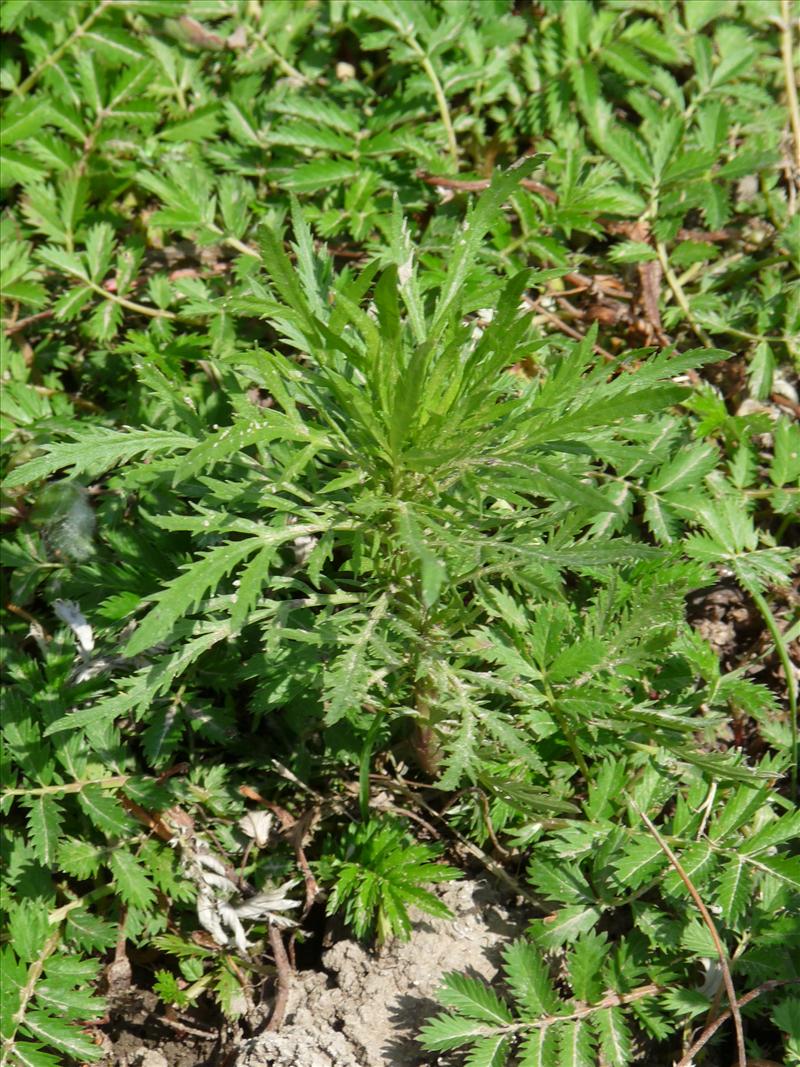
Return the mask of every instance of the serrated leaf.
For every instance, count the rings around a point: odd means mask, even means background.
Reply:
[[[155,901],[155,890],[143,867],[127,849],[117,848],[112,851],[109,861],[109,865],[114,875],[116,888],[125,902],[136,907],[147,908]]]
[[[588,1020],[576,1020],[558,1024],[559,1062],[562,1067],[595,1067],[596,1063],[594,1052],[594,1035],[590,1026]]]
[[[152,598],[155,605],[140,624],[126,645],[126,655],[131,656],[137,655],[168,636],[177,620],[191,612],[202,600],[210,589],[214,589],[225,576],[244,560],[269,543],[271,534],[275,543],[292,538],[292,530],[265,530],[264,537],[247,537],[240,540],[226,542],[208,550],[183,568],[183,572]]]
[[[98,785],[88,785],[83,788],[78,795],[79,805],[92,822],[98,829],[111,836],[125,836],[131,829],[131,821],[117,800]]]
[[[118,463],[127,461],[137,456],[190,448],[195,444],[195,439],[183,433],[150,430],[121,432],[93,427],[80,434],[81,441],[74,443],[48,443],[43,446],[45,454],[14,469],[5,480],[4,485],[8,487],[27,484],[40,480],[57,471],[68,469],[73,475],[82,474],[98,476]]]
[[[481,980],[454,972],[445,976],[444,985],[438,996],[440,1002],[470,1019],[499,1026],[511,1023],[513,1018],[505,1002],[487,985]]]
[[[59,835],[63,819],[61,808],[54,797],[45,794],[32,798],[28,813],[28,827],[34,855],[45,867],[54,867],[58,847]]]
[[[506,1062],[510,1046],[510,1038],[502,1034],[490,1037],[482,1038],[475,1043],[466,1060],[466,1067],[502,1067]]]
[[[441,1014],[429,1020],[422,1027],[419,1034],[419,1041],[427,1051],[442,1051],[462,1047],[477,1038],[484,1036],[487,1029],[485,1025],[475,1020],[458,1016]]]
[[[591,1003],[599,999],[603,990],[602,963],[608,952],[607,935],[592,930],[581,934],[574,943],[567,956],[570,981],[574,995],[579,1001]]]
[[[25,1015],[22,1029],[34,1037],[58,1049],[69,1057],[82,1061],[94,1062],[100,1059],[104,1054],[102,1049],[83,1035],[78,1027],[37,1010],[29,1011]]]
[[[599,1041],[604,1062],[610,1067],[627,1067],[632,1061],[632,1044],[629,1026],[620,1007],[610,1007],[597,1012],[593,1017],[593,1022]]]
[[[543,1014],[553,1014],[557,1012],[558,1004],[558,997],[551,981],[548,968],[544,962],[541,952],[529,942],[518,940],[504,950],[504,970],[509,987],[523,1018],[534,1019]]]
[[[580,905],[572,905],[561,909],[545,919],[538,925],[536,933],[536,942],[546,948],[557,948],[566,943],[575,941],[579,935],[593,929],[601,917],[601,909],[593,907],[584,907]]]

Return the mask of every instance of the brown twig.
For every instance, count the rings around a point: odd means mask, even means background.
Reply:
[[[539,302],[527,296],[523,296],[523,300],[526,306],[540,315],[562,332],[576,340],[580,341],[584,340],[584,335],[565,322],[556,315],[542,307]],[[615,357],[600,345],[594,343],[593,351],[608,362],[616,362]]]
[[[305,899],[302,917],[306,916],[315,902],[319,889],[304,852],[303,839],[319,813],[317,808],[312,809],[296,820],[286,809],[275,803],[267,800],[256,790],[246,785],[240,787],[239,792],[244,796],[268,808],[280,822],[282,831],[291,843],[294,850],[297,864],[304,877],[305,887]]]
[[[425,183],[434,186],[461,192],[480,192],[490,187],[491,179],[463,179],[449,178],[442,176],[433,175],[421,170],[415,175]],[[544,185],[536,181],[528,179],[524,179],[519,182],[521,187],[538,194],[551,203],[556,203],[558,199],[557,194]]]
[[[668,859],[695,902],[714,943],[718,956],[730,1008],[730,1014],[734,1021],[739,1067],[746,1067],[746,1055],[741,1017],[726,952],[710,913],[703,900],[678,859],[645,812],[640,809],[633,798],[629,796],[629,802]]]
[[[179,1032],[202,1038],[207,1040],[213,1039],[217,1036],[213,1031],[197,1028],[172,1018],[165,1014],[159,1017],[159,1021],[174,1029]]]
[[[15,322],[3,321],[3,327],[7,335],[12,335],[25,329],[29,326],[37,322],[53,317],[55,310],[49,309],[18,320]]]
[[[731,1009],[727,1009],[705,1028],[675,1067],[690,1067],[694,1061],[698,1052],[702,1049],[721,1026],[731,1018],[732,1013]],[[782,986],[800,983],[799,978],[780,980],[769,980],[741,997],[736,1003],[737,1010],[745,1006],[763,993]],[[755,1061],[747,1061],[751,1063]]]
[[[277,972],[275,1001],[272,1013],[266,1028],[267,1032],[275,1032],[279,1030],[282,1024],[285,1014],[292,981],[292,971],[288,956],[279,929],[273,924],[269,925],[269,940],[275,962]]]

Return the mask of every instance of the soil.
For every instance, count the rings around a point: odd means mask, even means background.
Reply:
[[[163,1007],[155,994],[145,990],[132,989],[126,995],[111,998],[109,1006],[109,1021],[102,1036],[106,1056],[97,1067],[220,1067],[226,1058],[220,1055],[220,1044],[215,1033],[206,1038],[173,1027],[163,1018]]]
[[[507,904],[486,882],[466,880],[448,885],[440,894],[455,915],[454,921],[437,920],[417,915],[413,935],[409,942],[394,942],[378,954],[351,940],[341,940],[322,954],[322,970],[299,972],[295,977],[284,1024],[278,1033],[263,1033],[241,1045],[234,1067],[425,1067],[445,1061],[422,1051],[414,1038],[420,1027],[439,1007],[434,996],[445,973],[455,970],[492,980],[500,968],[502,948],[525,930],[525,915]]]

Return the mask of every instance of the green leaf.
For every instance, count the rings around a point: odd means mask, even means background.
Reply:
[[[534,945],[522,940],[517,940],[504,950],[504,970],[509,987],[523,1018],[532,1020],[541,1015],[558,1013],[558,997],[550,979],[549,970],[542,958],[542,954]]]
[[[568,969],[574,996],[581,1001],[590,1003],[600,999],[603,991],[602,964],[609,951],[606,934],[593,931],[589,931],[580,935],[573,945],[568,955]]]
[[[596,1063],[594,1048],[594,1035],[587,1019],[558,1024],[558,1031],[560,1064],[564,1067],[595,1067]]]
[[[102,1058],[104,1054],[102,1049],[83,1035],[78,1027],[51,1016],[42,1011],[28,1010],[24,1016],[23,1030],[35,1038],[56,1048],[68,1056],[77,1060],[94,1062]]]
[[[115,878],[115,884],[123,900],[127,903],[136,907],[145,908],[149,907],[155,900],[155,891],[143,867],[127,849],[117,848],[112,851],[109,861],[109,865]]]
[[[54,867],[63,815],[60,807],[53,797],[46,794],[31,799],[28,814],[28,827],[34,855],[45,867]]]
[[[610,1007],[597,1012],[593,1017],[593,1023],[596,1031],[604,1061],[611,1067],[627,1067],[633,1060],[631,1031],[621,1008],[617,1007]]]
[[[732,925],[736,924],[743,913],[750,899],[751,881],[751,872],[744,857],[738,855],[731,858],[726,864],[720,875],[718,887],[718,902],[724,918],[728,924]]]
[[[126,655],[131,656],[138,655],[169,635],[175,623],[198,606],[210,589],[214,589],[225,576],[244,560],[266,545],[278,544],[298,535],[290,529],[277,530],[265,528],[263,535],[224,543],[208,550],[182,569],[182,573],[152,598],[155,605],[140,624],[126,645]]]
[[[444,977],[444,986],[438,995],[440,1001],[446,1006],[473,1020],[499,1026],[511,1023],[513,1018],[506,1004],[482,981],[453,971]]]
[[[510,1047],[510,1039],[505,1034],[479,1039],[474,1045],[466,1061],[466,1067],[501,1067],[505,1064]]]
[[[82,809],[96,827],[103,832],[114,837],[127,835],[131,829],[131,821],[117,800],[97,785],[86,785],[78,795],[78,801]]]
[[[458,1016],[440,1014],[432,1019],[428,1020],[422,1027],[419,1034],[419,1041],[427,1051],[443,1051],[460,1047],[472,1041],[485,1035],[486,1027],[475,1020]]]
[[[501,206],[518,186],[519,182],[530,175],[543,162],[544,156],[536,155],[526,158],[505,172],[495,171],[490,187],[480,197],[469,213],[456,240],[455,251],[449,259],[447,277],[437,302],[433,325],[434,329],[440,328],[451,313],[460,297],[466,276],[473,263],[478,248]]]
[[[195,444],[195,439],[181,433],[150,430],[120,432],[95,427],[79,433],[74,431],[72,435],[81,439],[75,443],[48,443],[43,446],[45,454],[14,469],[5,480],[3,484],[7,487],[29,484],[42,479],[57,471],[68,469],[72,475],[87,474],[91,476],[98,476],[118,463],[128,461],[137,456],[190,448]]]

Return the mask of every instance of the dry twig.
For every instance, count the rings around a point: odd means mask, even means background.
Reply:
[[[730,1019],[733,1013],[731,1009],[727,1009],[705,1027],[703,1031],[675,1067],[691,1067],[698,1052],[702,1049],[721,1026]],[[741,997],[736,1003],[737,1011],[755,999],[763,993],[787,984],[799,984],[800,979],[790,979],[788,980],[769,980]],[[754,1067],[756,1061],[748,1060],[749,1067]]]
[[[729,1014],[733,1017],[735,1029],[739,1067],[746,1067],[746,1053],[744,1043],[742,1022],[726,952],[710,913],[696,888],[691,881],[678,859],[645,812],[640,809],[633,798],[629,796],[629,802],[668,859],[695,902],[708,929],[716,949],[730,1007]]]

